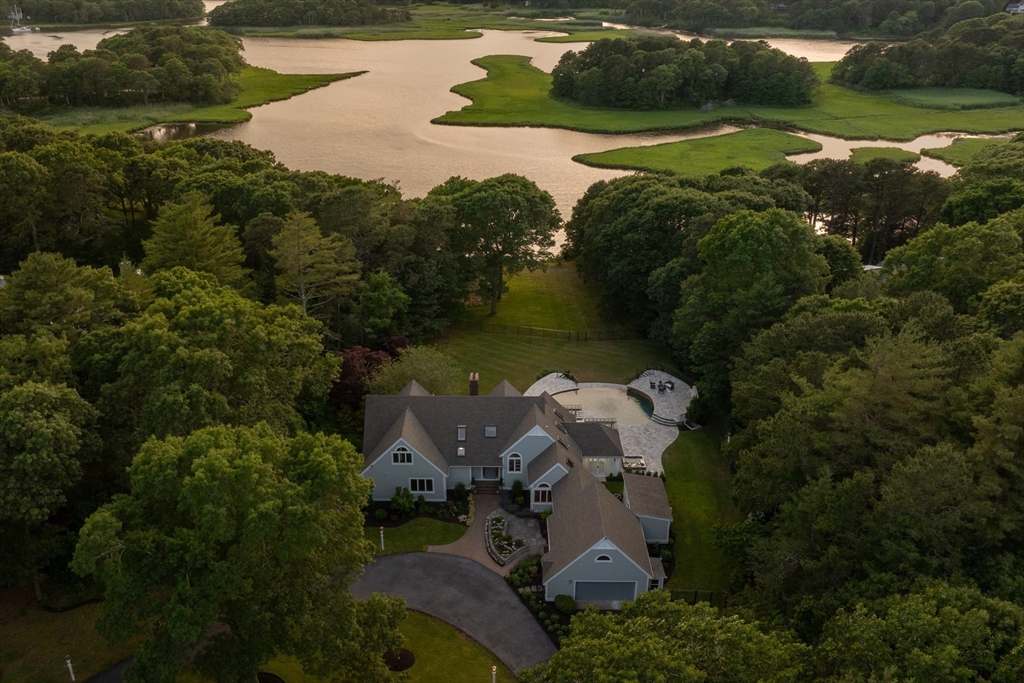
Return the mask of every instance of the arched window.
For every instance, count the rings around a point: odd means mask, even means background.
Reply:
[[[612,562],[611,556],[607,555],[600,555],[595,558],[595,562]]]
[[[511,473],[518,473],[522,471],[522,462],[520,454],[511,454],[508,459],[508,471]]]
[[[549,484],[541,484],[538,488],[534,490],[534,503],[552,503],[552,493]]]
[[[407,448],[400,446],[392,452],[393,464],[412,464],[412,453]]]

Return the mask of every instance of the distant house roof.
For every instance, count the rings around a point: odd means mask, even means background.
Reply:
[[[410,396],[431,396],[431,393],[427,390],[414,379],[413,378],[399,393],[399,395]]]
[[[595,454],[603,457],[616,456],[621,457],[623,453],[619,432],[603,423],[593,422],[571,422],[563,425],[572,437],[579,445],[584,455]]]
[[[522,396],[522,393],[520,392],[506,380],[504,380],[488,393],[488,396],[498,396],[503,397],[518,396]]]
[[[672,520],[672,509],[669,503],[664,483],[660,477],[645,476],[629,473],[623,473],[623,481],[629,504],[630,511],[636,515],[661,519]]]
[[[583,553],[603,539],[609,540],[649,575],[654,575],[641,526],[636,516],[627,508],[599,481],[583,467],[575,467],[553,487],[553,513],[548,519],[550,550],[543,557],[546,578],[555,575],[578,558]]]

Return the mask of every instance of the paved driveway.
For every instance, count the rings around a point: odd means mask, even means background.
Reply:
[[[511,671],[518,671],[548,660],[555,654],[555,648],[540,626],[511,588],[499,575],[470,559],[438,553],[408,553],[378,558],[366,568],[362,579],[349,589],[356,598],[365,598],[375,592],[404,597],[409,608],[432,615],[458,628],[496,655]]]

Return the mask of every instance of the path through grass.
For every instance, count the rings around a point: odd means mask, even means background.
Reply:
[[[730,498],[730,484],[731,476],[728,462],[720,448],[720,435],[712,427],[695,431],[681,432],[678,439],[665,451],[662,459],[666,477],[666,489],[673,512],[673,527],[676,539],[675,548],[676,569],[666,586],[673,589],[727,590],[729,586],[729,564],[724,554],[714,543],[714,524],[735,524],[743,519]]]
[[[573,160],[590,166],[636,170],[668,170],[686,174],[701,175],[718,172],[727,168],[740,165],[760,170],[785,160],[786,155],[820,151],[821,145],[815,141],[773,129],[750,129],[727,134],[650,146],[621,148],[604,152],[576,155]]]
[[[386,527],[384,531],[384,551],[380,550],[380,534],[378,526],[364,527],[364,537],[374,544],[376,556],[380,556],[421,551],[426,551],[428,545],[442,545],[454,542],[463,536],[468,529],[465,525],[428,518],[415,518],[397,527]]]
[[[727,107],[707,112],[691,109],[640,111],[603,108],[588,108],[550,97],[551,76],[530,64],[528,57],[500,55],[473,60],[475,64],[487,70],[485,79],[455,86],[452,91],[471,99],[472,103],[460,110],[446,113],[433,122],[455,125],[555,127],[589,132],[614,133],[688,129],[728,121],[785,125],[802,130],[852,139],[910,140],[927,133],[946,131],[973,133],[999,133],[1024,128],[1024,109],[1023,105],[960,111],[943,111],[900,104],[884,96],[867,94],[825,83],[815,93],[811,106],[799,108],[756,106]],[[816,68],[824,81],[833,64],[816,64]]]

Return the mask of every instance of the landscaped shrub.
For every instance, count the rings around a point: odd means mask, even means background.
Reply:
[[[377,509],[374,514],[376,520],[381,521],[385,520],[387,516],[386,510],[382,509]]]
[[[553,512],[553,510],[545,510],[540,513],[540,518],[544,520],[546,520]]]
[[[462,506],[467,504],[469,497],[469,492],[465,484],[460,482],[454,486],[452,493],[452,499],[455,504]]]
[[[673,558],[673,554],[671,550],[666,548],[661,550],[660,556],[663,562],[671,562]]]
[[[425,496],[421,494],[417,497],[416,506],[417,514],[421,515],[425,515],[429,513],[430,509],[429,505],[425,502]]]
[[[538,618],[544,621],[548,620],[548,616],[547,612],[541,610],[538,614]]]
[[[556,608],[565,615],[572,615],[576,610],[575,601],[572,596],[565,594],[560,594],[555,597],[554,603]]]
[[[391,507],[393,511],[402,516],[408,516],[415,510],[415,500],[408,488],[400,487],[396,487],[396,492],[391,501]]]
[[[520,479],[516,479],[513,483],[510,490],[510,494],[513,499],[515,499],[523,497],[523,484]]]

